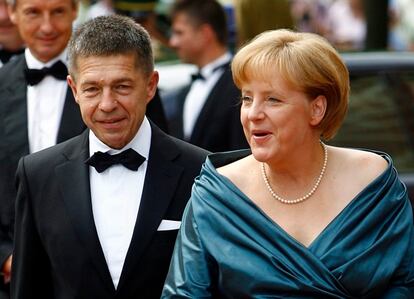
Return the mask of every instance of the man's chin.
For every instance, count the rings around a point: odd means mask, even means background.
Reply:
[[[117,135],[119,136],[115,135],[110,136],[106,135],[107,136],[99,137],[98,137],[103,143],[110,147],[114,149],[120,149],[124,147],[129,141],[123,136]]]

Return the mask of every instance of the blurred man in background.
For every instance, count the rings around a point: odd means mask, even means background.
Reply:
[[[8,282],[10,275],[13,244],[14,218],[14,206],[16,194],[14,179],[18,161],[23,156],[40,150],[75,136],[84,130],[85,126],[81,118],[80,111],[66,82],[67,73],[66,66],[66,46],[72,32],[72,23],[77,15],[77,0],[8,0],[8,9],[11,21],[17,26],[19,32],[27,47],[24,54],[16,56],[0,69],[0,143],[0,259],[4,281]]]
[[[223,7],[216,0],[177,0],[172,7],[172,33],[169,44],[176,50],[177,54],[183,62],[198,66],[199,72],[192,76],[192,83],[179,90],[174,97],[170,97],[174,105],[169,114],[169,124],[170,132],[175,136],[213,152],[237,149],[248,147],[240,122],[239,91],[233,82],[229,65],[232,57],[227,46],[227,39],[228,35],[226,17]]]

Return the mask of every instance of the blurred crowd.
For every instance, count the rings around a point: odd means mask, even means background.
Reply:
[[[228,17],[229,41],[231,47],[238,47],[263,30],[278,28],[291,28],[299,31],[317,33],[325,37],[341,51],[354,51],[363,50],[366,33],[366,20],[362,0],[290,0],[276,1],[258,0],[254,1],[248,0],[221,0],[220,2],[224,7]],[[168,38],[171,23],[168,10],[174,1],[168,0],[151,1],[125,0],[82,0],[78,17],[77,24],[100,15],[107,15],[115,12],[128,15],[138,19],[151,34],[155,41],[156,46],[168,47]],[[414,0],[388,0],[389,27],[388,50],[407,51],[414,50]],[[163,59],[163,51],[156,55],[158,59]]]

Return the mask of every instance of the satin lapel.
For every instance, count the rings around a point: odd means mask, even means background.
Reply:
[[[67,161],[57,166],[55,170],[57,179],[59,183],[66,208],[76,231],[82,243],[85,247],[90,257],[93,262],[106,286],[110,288],[113,293],[115,290],[98,237],[93,217],[90,193],[89,176],[89,171],[88,167],[84,162],[88,157],[88,131],[86,131],[79,137],[80,141],[74,150],[66,152]]]
[[[27,110],[27,85],[24,76],[24,69],[26,64],[24,56],[20,56],[18,61],[16,61],[16,65],[10,74],[10,78],[14,79],[10,81],[10,85],[4,89],[1,100],[4,107],[3,124],[4,125],[5,141],[8,146],[8,150],[12,156],[20,157],[29,153]]]
[[[78,105],[75,101],[73,94],[70,88],[68,86],[67,91],[63,110],[59,129],[57,139],[57,144],[81,133],[86,127],[82,120],[80,110]]]
[[[181,166],[176,165],[173,160],[179,153],[174,144],[169,141],[167,136],[151,123],[152,129],[152,139],[148,166],[144,186],[143,193],[133,235],[124,265],[118,288],[119,290],[125,284],[128,277],[133,274],[136,267],[139,267],[138,262],[153,236],[157,231],[157,229],[174,195],[179,180],[183,170]]]

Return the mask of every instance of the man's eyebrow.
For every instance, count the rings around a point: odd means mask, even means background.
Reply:
[[[128,77],[122,77],[124,78],[119,78],[112,81],[111,80],[111,84],[116,84],[124,82],[133,82],[134,80]],[[82,82],[81,81],[81,86],[84,85],[88,85],[99,84],[99,81],[101,80],[95,80],[89,79]]]
[[[114,80],[113,83],[117,83],[128,82],[133,82],[134,80],[130,78],[126,77],[122,78],[119,78]]]

